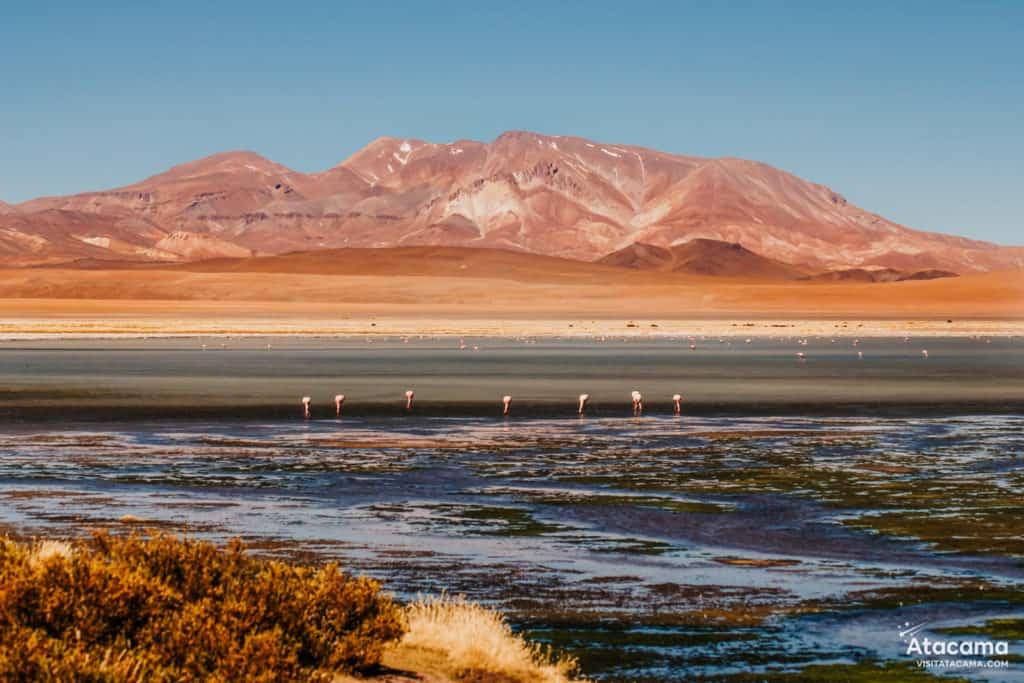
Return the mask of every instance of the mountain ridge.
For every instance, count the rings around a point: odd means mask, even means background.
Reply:
[[[1024,249],[911,229],[853,205],[837,192],[761,162],[728,157],[712,159],[576,138],[508,130],[489,143],[466,140],[445,143],[382,136],[327,170],[306,175],[246,150],[224,152],[187,162],[124,187],[0,206],[0,262],[16,265],[113,258],[178,261],[347,247],[460,246],[500,248],[595,262],[637,242],[670,249],[700,238],[737,244],[763,258],[815,271],[857,268],[967,272],[1024,268]]]

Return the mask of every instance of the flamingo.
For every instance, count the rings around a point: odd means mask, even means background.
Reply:
[[[408,412],[412,409],[412,405],[414,396],[414,391],[410,389],[405,392],[406,404],[405,408]]]
[[[862,351],[858,351],[857,354],[857,358],[859,359],[863,359],[863,353]]]
[[[304,407],[304,418],[310,418],[311,416],[310,403],[311,405],[311,397],[307,396],[302,398],[302,403]]]
[[[929,356],[929,354],[927,350],[926,349],[922,349],[921,354],[923,358],[928,358]]]
[[[642,394],[638,391],[634,390],[631,395],[632,395],[633,410],[635,415],[639,415],[642,414],[643,407],[642,400]]]
[[[679,415],[681,414],[681,405],[682,397],[679,393],[675,393],[672,398],[674,407],[674,414]]]
[[[802,361],[806,359],[806,356],[804,352],[797,352],[796,355],[797,358]]]
[[[345,394],[337,394],[334,398],[335,403],[336,407],[336,415],[341,415],[342,407],[345,400]]]
[[[512,395],[505,395],[502,400],[503,406],[503,416],[510,416],[510,407],[512,399]]]
[[[590,398],[589,394],[579,394],[578,401],[579,401],[578,410],[578,414],[582,416],[585,412],[585,410]]]

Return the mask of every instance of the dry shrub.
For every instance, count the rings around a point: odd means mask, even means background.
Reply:
[[[100,534],[75,546],[42,543],[33,548],[0,538],[0,681],[329,681],[336,673],[362,671],[378,665],[384,650],[403,634],[403,614],[372,579],[347,577],[334,563],[317,569],[249,557],[237,541],[223,549],[211,544],[164,536],[119,538]]]
[[[401,648],[417,648],[443,654],[456,678],[474,678],[474,674],[492,674],[501,679],[526,683],[564,683],[573,680],[572,675],[577,670],[577,661],[568,657],[555,657],[547,648],[527,641],[512,631],[500,613],[464,599],[443,596],[414,602],[406,607],[407,632],[401,643]]]

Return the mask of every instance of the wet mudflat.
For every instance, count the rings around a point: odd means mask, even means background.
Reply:
[[[217,539],[244,537],[256,552],[317,560],[331,558],[381,578],[401,596],[448,591],[500,606],[521,630],[580,656],[586,674],[602,680],[831,680],[924,679],[898,635],[901,625],[926,622],[928,634],[1011,639],[1013,657],[1024,655],[1024,513],[1024,417],[1001,413],[875,415],[671,415],[664,401],[649,400],[642,418],[614,402],[615,378],[595,365],[564,369],[598,382],[591,414],[575,417],[573,395],[564,416],[538,416],[515,399],[511,418],[479,414],[496,404],[469,401],[447,416],[439,406],[459,392],[436,399],[416,383],[418,403],[409,415],[383,401],[391,387],[374,385],[382,397],[379,409],[332,417],[321,399],[310,421],[293,400],[289,417],[123,419],[115,409],[104,419],[55,419],[52,404],[43,413],[10,415],[0,427],[0,523],[18,535],[70,536],[95,528],[168,530]],[[815,361],[797,362],[780,341],[778,353],[731,339],[733,345],[688,374],[689,347],[676,348],[637,385],[647,394],[681,384],[685,394],[692,376],[749,370],[743,359],[769,377],[750,381],[751,391],[774,395]],[[929,383],[928,372],[965,373],[964,386],[999,399],[998,381],[985,387],[984,369],[1011,377],[1020,367],[1020,350],[1008,339],[994,360],[973,361],[976,340],[956,340],[947,351],[959,360],[943,366],[944,346],[933,341],[928,362],[903,353],[919,370],[878,391],[890,397],[900,383]],[[125,394],[158,386],[174,373],[149,366],[134,377],[104,367],[116,380],[93,381],[93,398],[119,382]],[[38,391],[5,403],[50,401],[48,377],[82,376],[87,368],[68,361],[8,391]],[[522,379],[541,405],[569,387],[529,371]],[[953,671],[968,680],[1021,680],[1022,664],[1015,658],[1009,669]],[[187,380],[210,385],[209,404],[226,405],[215,378],[233,370],[228,360]],[[467,373],[461,386],[481,392],[494,378]],[[820,361],[840,373],[851,347]],[[298,368],[296,386],[317,374],[315,360]],[[372,385],[353,364],[347,386]],[[20,372],[0,350],[5,377]],[[400,340],[383,357],[406,351]],[[894,355],[907,341],[889,340]],[[818,340],[824,357],[832,342]]]

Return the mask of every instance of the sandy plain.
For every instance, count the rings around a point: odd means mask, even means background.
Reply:
[[[422,248],[390,250],[346,250],[244,259],[228,259],[173,266],[98,266],[0,269],[0,337],[259,335],[421,334],[598,336],[603,335],[924,335],[1024,334],[1024,272],[997,272],[931,280],[882,283],[822,283],[711,277],[638,271],[595,264],[493,250]]]

